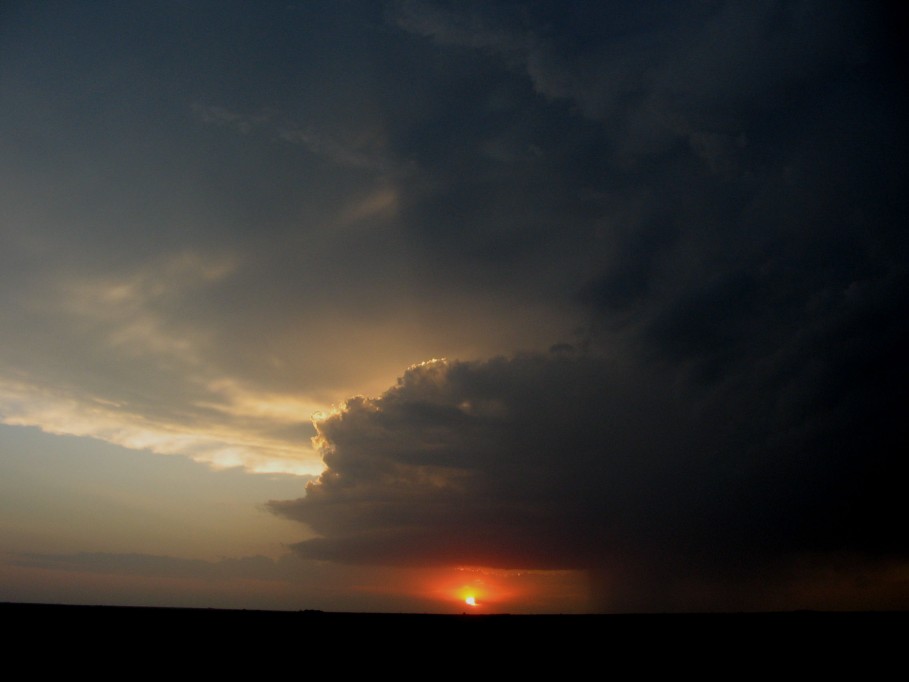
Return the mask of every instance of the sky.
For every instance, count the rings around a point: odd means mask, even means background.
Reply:
[[[905,175],[907,88],[899,63],[906,22],[896,4],[810,0],[599,3],[530,1],[85,2],[3,2],[0,15],[0,600],[240,608],[511,613],[909,608],[909,543],[905,521],[909,242]]]

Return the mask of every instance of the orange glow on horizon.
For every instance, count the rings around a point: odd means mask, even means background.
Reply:
[[[579,571],[501,569],[463,566],[458,567],[431,569],[423,573],[422,579],[411,583],[409,589],[434,603],[428,606],[429,610],[448,613],[492,614],[497,613],[581,613],[589,611],[589,596],[586,575]]]

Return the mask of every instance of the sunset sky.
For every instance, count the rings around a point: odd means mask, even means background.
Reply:
[[[887,2],[521,2],[370,1],[154,2],[3,2],[0,18],[0,601],[17,601],[362,611],[535,612],[909,608],[909,536],[905,530],[909,240],[907,214],[907,89],[899,58],[906,22]]]

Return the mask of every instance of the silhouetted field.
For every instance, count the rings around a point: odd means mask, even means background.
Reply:
[[[73,648],[103,646],[111,650],[141,652],[158,651],[163,656],[178,650],[198,657],[209,651],[223,666],[226,654],[248,658],[258,652],[281,652],[292,657],[302,653],[318,656],[340,648],[353,664],[365,652],[405,658],[418,651],[449,657],[453,665],[469,664],[476,657],[491,657],[532,671],[535,661],[635,661],[635,665],[665,667],[673,661],[690,667],[701,663],[715,667],[731,657],[741,665],[836,665],[845,660],[870,665],[902,659],[909,622],[909,612],[852,613],[803,612],[740,614],[486,615],[374,614],[201,609],[77,606],[0,603],[0,620],[11,634],[12,652],[18,640],[63,643]]]

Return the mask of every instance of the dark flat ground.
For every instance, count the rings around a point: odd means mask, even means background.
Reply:
[[[233,659],[247,666],[262,652],[264,665],[278,655],[292,660],[299,656],[330,657],[336,665],[356,668],[380,660],[406,667],[416,659],[448,662],[442,665],[469,666],[478,660],[497,661],[501,672],[532,671],[538,666],[566,666],[566,672],[581,661],[633,666],[637,672],[695,668],[720,671],[730,665],[738,670],[753,669],[814,673],[822,669],[876,673],[896,663],[903,671],[909,635],[909,612],[843,613],[802,612],[733,614],[519,615],[447,615],[242,611],[198,609],[73,606],[0,603],[0,622],[6,632],[5,648],[7,655],[38,641],[54,650],[108,652],[150,660],[190,656],[197,662],[211,654],[209,662],[221,668]]]

